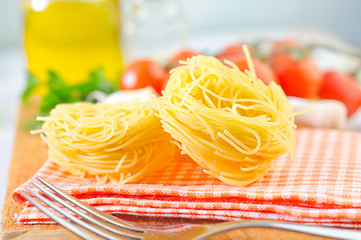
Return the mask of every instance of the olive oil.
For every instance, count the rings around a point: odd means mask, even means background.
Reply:
[[[122,65],[122,60],[120,50],[119,31],[120,20],[118,2],[117,0],[85,0],[81,1],[61,0],[27,0],[25,3],[25,23],[24,38],[25,46],[28,62],[28,70],[42,82],[46,82],[47,78],[47,72],[50,70],[56,73],[68,84],[75,84],[84,81],[88,78],[89,72],[96,70],[102,67],[107,78],[113,81],[118,80]]]

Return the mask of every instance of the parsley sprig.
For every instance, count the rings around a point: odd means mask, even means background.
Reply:
[[[59,75],[52,71],[49,71],[48,74],[49,79],[48,82],[44,83],[39,82],[37,78],[33,74],[28,73],[26,86],[24,91],[22,95],[22,99],[25,104],[34,93],[38,88],[45,84],[49,90],[45,96],[43,96],[41,103],[39,107],[39,115],[48,115],[51,110],[58,104],[63,103],[70,103],[82,101],[86,101],[88,94],[96,90],[104,92],[105,94],[109,94],[117,90],[117,85],[107,80],[102,69],[97,70],[89,73],[88,80],[82,83],[74,85],[68,85],[61,79]]]

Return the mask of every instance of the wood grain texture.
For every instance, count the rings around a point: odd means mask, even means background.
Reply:
[[[30,104],[21,107],[18,115],[17,130],[13,150],[13,154],[8,177],[7,188],[7,192],[4,203],[2,215],[2,226],[0,234],[0,239],[9,240],[28,240],[32,239],[47,240],[51,239],[60,240],[74,240],[79,238],[70,232],[57,225],[22,225],[17,223],[15,216],[19,214],[23,207],[15,204],[10,197],[14,189],[33,176],[47,158],[47,149],[38,135],[32,135],[27,131],[24,130],[24,124],[34,121],[37,110],[37,101],[33,100]],[[312,240],[330,239],[275,229],[257,228],[249,228],[245,229],[239,229],[226,232],[208,238],[214,240],[218,239],[223,240],[233,239],[246,240],[271,240],[275,239],[280,240],[292,239],[299,240],[303,239]],[[149,218],[126,216],[121,215],[118,217],[144,224],[150,223],[153,224],[172,224],[188,222],[190,223],[207,223],[215,221],[194,220],[171,218]]]

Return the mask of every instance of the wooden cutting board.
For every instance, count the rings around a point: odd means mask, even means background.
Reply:
[[[33,176],[47,158],[47,149],[38,135],[31,135],[23,126],[34,121],[37,111],[37,101],[33,100],[30,104],[22,106],[19,111],[17,124],[17,128],[13,150],[12,160],[10,165],[7,186],[7,191],[3,207],[2,216],[2,223],[0,235],[0,239],[8,240],[23,239],[42,239],[46,240],[53,239],[67,240],[80,239],[67,230],[58,225],[24,225],[16,223],[16,216],[19,215],[23,207],[15,204],[11,199],[11,195],[14,189]],[[274,229],[260,228],[244,228],[225,232],[214,236],[208,239],[219,239],[224,240],[228,239],[253,240],[275,239],[280,240],[285,239],[300,239],[312,240],[331,239],[327,238],[313,236],[297,233]],[[175,224],[181,222],[198,223],[204,223],[204,220],[192,220],[165,218],[149,218],[126,216],[119,216],[125,219],[143,223],[162,224]]]

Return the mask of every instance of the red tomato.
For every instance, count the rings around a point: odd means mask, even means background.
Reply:
[[[272,81],[279,83],[279,81],[277,77],[270,67],[258,59],[254,58],[252,58],[253,63],[256,73],[257,77],[261,80],[267,85]],[[243,71],[247,69],[249,69],[247,61],[245,57],[240,55],[230,55],[224,58],[225,59],[229,60],[236,64],[241,71]]]
[[[271,62],[272,69],[277,73],[278,73],[284,70],[287,66],[292,64],[296,59],[293,59],[290,53],[288,52],[282,52],[282,50],[285,50],[289,47],[297,48],[302,46],[296,40],[292,39],[283,39],[285,40],[274,42],[271,50],[275,51],[271,53],[269,57],[269,61]]]
[[[292,59],[289,55],[285,54],[279,54],[271,58],[272,63],[272,67],[276,73],[279,79],[280,84],[287,96],[293,96],[305,98],[316,98],[319,91],[322,86],[323,80],[322,72],[314,61],[310,58],[305,58],[298,60]]]
[[[175,67],[178,66],[179,66],[179,61],[182,60],[187,60],[187,59],[192,57],[198,55],[198,53],[194,51],[189,49],[185,49],[175,54],[170,60],[168,64],[168,68],[170,69]]]
[[[333,99],[338,100],[344,103],[346,107],[348,112],[348,116],[352,115],[361,105],[361,88],[354,77],[350,76],[346,74],[334,71],[329,71],[324,74],[324,82],[323,86],[318,94],[323,98],[328,99]]]
[[[297,40],[289,38],[279,41],[277,41],[273,43],[273,50],[281,50],[288,47],[299,47],[301,46],[299,42]]]
[[[140,59],[142,60],[137,60],[128,65],[122,74],[120,84],[120,88],[127,90],[143,88],[148,86],[152,86],[160,95],[161,93],[162,87],[165,81],[167,81],[169,77],[169,73],[159,64],[151,60],[147,59]]]
[[[243,51],[242,44],[230,44],[216,57],[219,58],[226,58],[231,55],[239,55],[243,56],[244,55]]]
[[[270,56],[270,60],[272,69],[278,74],[283,71],[286,67],[292,64],[293,64],[294,61],[290,55],[286,53],[281,53],[283,54],[278,54]]]
[[[290,47],[297,48],[302,46],[296,40],[292,39],[285,39],[281,41],[274,42],[272,47],[273,51],[269,57],[269,59],[271,63],[272,69],[277,73],[278,73],[283,70],[284,70],[284,68],[291,64],[295,61],[292,57],[291,54],[286,52],[280,53],[278,51],[286,50],[287,47]]]
[[[226,47],[221,53],[216,56],[219,59],[226,59],[234,55],[240,56],[244,56],[243,45],[244,44],[238,43],[234,44],[231,44]],[[248,49],[252,56],[252,53],[254,50],[252,46],[247,46]]]
[[[273,50],[275,51],[269,58],[272,68],[276,73],[280,81],[280,84],[286,94],[286,95],[307,98],[316,98],[320,88],[322,87],[323,80],[322,73],[318,66],[311,58],[307,57],[305,51],[305,57],[298,59],[293,59],[290,53],[286,52],[282,52],[283,49],[287,51],[287,47],[298,48],[301,52],[304,51],[301,47],[300,43],[295,40],[291,39],[287,39],[280,41],[273,43]]]

